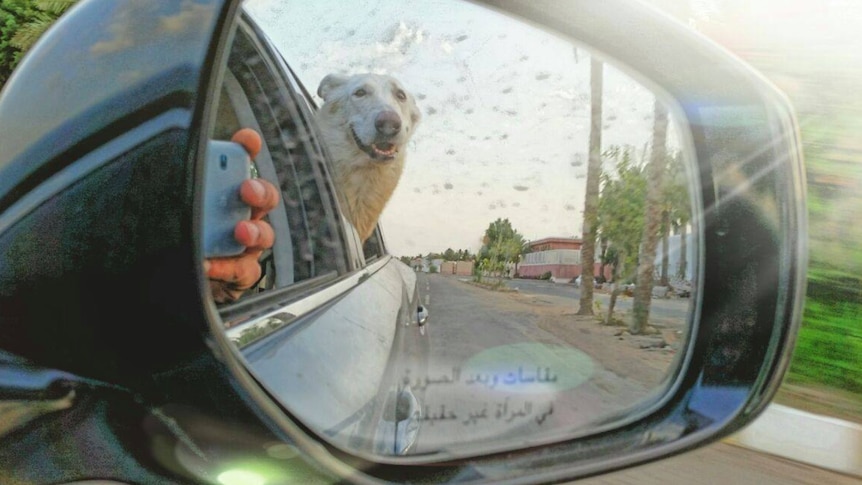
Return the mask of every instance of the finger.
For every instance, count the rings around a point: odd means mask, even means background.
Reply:
[[[267,222],[260,220],[253,220],[249,221],[241,221],[236,224],[234,234],[235,240],[250,250],[261,250],[269,248],[273,246],[275,238],[274,232],[272,228]]]
[[[250,155],[250,158],[254,159],[258,154],[262,146],[262,140],[259,134],[255,130],[248,128],[244,128],[239,130],[232,136],[231,140],[242,145]]]
[[[278,190],[270,183],[263,179],[248,179],[243,182],[240,188],[240,195],[242,200],[252,208],[251,219],[260,219],[264,216],[271,210],[276,207],[279,201],[279,197]]]
[[[231,288],[229,284],[219,281],[211,280],[210,284],[212,296],[216,303],[222,304],[236,301],[241,297],[245,290],[236,290]]]
[[[251,254],[246,254],[242,256],[233,258],[214,258],[209,260],[209,266],[206,274],[208,278],[222,282],[228,283],[230,287],[239,290],[244,290],[249,288],[257,282],[261,274],[261,269],[256,256]]]

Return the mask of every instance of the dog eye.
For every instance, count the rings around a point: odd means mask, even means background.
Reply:
[[[361,89],[358,89],[352,94],[356,97],[362,97],[366,96],[367,93],[365,89],[359,88]]]
[[[408,98],[407,97],[406,93],[402,90],[397,90],[395,94],[398,100],[404,101]]]

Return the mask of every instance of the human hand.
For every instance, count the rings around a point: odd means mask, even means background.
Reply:
[[[279,193],[275,186],[263,179],[249,179],[244,181],[240,188],[240,197],[251,209],[251,218],[237,223],[233,235],[239,243],[246,247],[246,251],[237,256],[221,258],[211,258],[204,261],[204,271],[209,280],[214,300],[219,303],[236,301],[246,291],[255,285],[261,277],[259,258],[265,249],[272,247],[275,237],[273,229],[267,222],[261,219],[279,203]],[[262,144],[261,136],[252,129],[245,128],[235,132],[231,141],[241,144],[247,151],[253,160],[259,152]]]

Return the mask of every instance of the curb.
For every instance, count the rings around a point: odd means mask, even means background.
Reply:
[[[722,440],[726,443],[743,447],[853,476],[862,478],[862,425],[811,413],[778,404],[771,404],[756,420],[742,430]]]

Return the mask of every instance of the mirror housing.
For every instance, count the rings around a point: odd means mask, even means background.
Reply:
[[[0,306],[4,307],[5,350],[42,365],[117,384],[138,385],[151,379],[151,374],[183,365],[192,348],[207,349],[199,334],[205,327],[198,273],[200,257],[196,252],[193,198],[197,153],[202,153],[201,124],[207,118],[204,89],[232,26],[237,2],[197,2],[192,22],[180,29],[164,29],[164,21],[184,19],[184,7],[169,1],[155,4],[80,2],[58,21],[27,54],[2,90],[0,111],[0,225],[5,250],[0,255]],[[140,19],[133,29],[126,29],[129,19]],[[161,348],[159,359],[153,359],[152,348]]]

